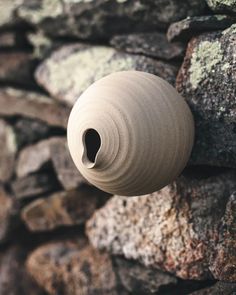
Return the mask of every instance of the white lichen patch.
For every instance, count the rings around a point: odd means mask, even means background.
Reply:
[[[222,35],[231,34],[236,34],[236,24],[233,24],[233,25],[222,32]]]
[[[194,90],[198,87],[199,83],[205,79],[206,79],[213,69],[218,63],[222,61],[223,56],[223,52],[221,48],[221,45],[219,41],[209,42],[211,41],[203,41],[194,49],[191,61],[191,65],[189,70],[190,74],[190,82]]]
[[[42,0],[39,5],[39,8],[35,8],[33,9],[26,6],[23,6],[19,8],[18,12],[19,16],[35,24],[39,23],[44,19],[48,17],[50,18],[54,18],[62,14],[63,12],[63,5],[61,1],[55,0]]]
[[[77,98],[94,82],[105,76],[117,71],[128,70],[135,70],[138,58],[138,56],[132,56],[128,54],[120,54],[112,48],[101,46],[95,46],[87,48],[79,48],[69,53],[71,47],[64,47],[60,50],[57,51],[40,66],[35,76],[42,85],[50,85],[50,93],[56,98],[65,102],[69,105],[73,105]]]
[[[236,0],[207,0],[208,5],[213,9],[218,10],[223,9],[221,8],[225,8],[229,10],[236,11]]]

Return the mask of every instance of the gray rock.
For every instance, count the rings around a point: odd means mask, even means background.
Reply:
[[[93,188],[84,186],[76,190],[71,190],[67,192],[57,192],[44,198],[40,198],[32,202],[23,209],[21,214],[22,218],[26,224],[29,229],[34,232],[41,231],[50,231],[62,226],[70,226],[83,224],[93,213],[96,209],[102,205],[108,199],[108,195],[105,193]]]
[[[175,277],[152,268],[147,268],[140,264],[134,261],[130,261],[120,257],[114,258],[115,262],[115,267],[121,282],[128,292],[134,292],[130,294],[155,294],[159,291],[161,291],[161,287],[165,286],[171,286],[176,289],[177,280]]]
[[[236,191],[229,199],[227,204],[224,216],[221,221],[220,226],[220,234],[218,238],[219,239],[217,245],[216,250],[216,254],[212,257],[210,269],[216,279],[224,281],[228,281],[235,282],[236,280],[236,220]],[[235,285],[235,292],[236,290],[236,283]]]
[[[189,15],[198,15],[204,12],[206,5],[204,0],[189,0],[182,2],[175,0],[169,0],[147,1],[143,0],[119,1],[108,0],[88,1],[83,1],[65,0],[61,1],[53,0],[39,0],[36,4],[34,0],[24,0],[23,5],[19,6],[17,15],[22,19],[38,27],[48,35],[56,37],[60,36],[86,38],[107,38],[115,34],[130,32],[135,32],[155,30],[162,28],[166,28],[168,24],[181,19]]]
[[[167,37],[169,41],[188,41],[194,36],[198,35],[199,33],[211,31],[223,30],[229,27],[236,22],[236,17],[232,16],[224,15],[211,15],[207,16],[199,16],[187,17],[187,18],[177,22],[171,24],[169,28],[167,33]]]
[[[115,36],[111,39],[110,44],[118,50],[122,50],[129,53],[140,54],[148,56],[165,60],[169,60],[182,58],[184,55],[185,47],[180,43],[169,43],[164,33],[159,33],[144,33],[125,35],[119,35]]]
[[[11,27],[15,27],[21,25],[19,18],[17,18],[14,12],[15,12],[15,10],[19,4],[19,1],[17,0],[5,1],[7,0],[0,0],[0,27],[4,29],[7,28]]]
[[[235,99],[236,93],[236,81],[235,76],[236,62],[235,58],[236,52],[235,42],[236,32],[236,26],[234,25],[222,32],[205,34],[193,39],[189,44],[186,56],[178,75],[176,85],[177,89],[186,99],[194,115],[196,127],[196,137],[191,159],[191,164],[204,165],[210,165],[228,167],[236,167],[236,103]]]
[[[64,46],[62,48],[56,51],[37,68],[36,75],[36,79],[53,97],[72,106],[80,94],[95,81],[113,72],[125,70],[140,70],[158,75],[173,84],[176,76],[177,68],[172,65],[146,57],[142,56],[118,52],[112,48],[103,46],[87,46],[79,44],[72,45]]]
[[[206,0],[207,3],[211,9],[215,12],[223,12],[236,13],[236,1],[234,0]]]
[[[14,125],[14,128],[16,135],[17,144],[19,148],[22,148],[23,146],[32,144],[41,139],[48,137],[50,131],[51,131],[48,125],[41,121],[37,120],[33,120],[29,118],[19,118]]]
[[[84,184],[89,184],[86,179],[82,176],[76,167],[70,155],[67,143],[67,139],[63,137],[58,139],[50,142],[50,150],[52,163],[58,179],[65,190],[70,190],[79,187]]]
[[[46,123],[50,126],[66,128],[69,115],[70,111],[67,107],[59,104],[47,96],[34,92],[26,91],[18,89],[6,87],[0,89],[0,104],[1,106],[0,111],[0,115],[6,117],[22,116],[34,119],[40,120]]]
[[[56,144],[59,138],[55,137],[51,137],[53,138],[43,140],[33,145],[28,146],[23,149],[19,154],[16,166],[16,174],[18,178],[23,177],[28,175],[28,174],[36,172],[51,160],[51,155],[50,146],[54,141]]]
[[[112,266],[112,262],[108,254],[104,253],[100,253],[85,242],[84,240],[79,239],[77,240],[70,240],[58,242],[52,242],[39,247],[29,256],[27,263],[27,268],[29,272],[40,286],[41,286],[51,295],[61,294],[66,295],[127,295],[127,292],[123,291],[116,279],[116,276]]]
[[[236,289],[236,283],[231,283],[219,282],[214,285],[214,286],[202,289],[198,291],[191,293],[191,295],[235,295]]]
[[[235,244],[231,243],[232,237],[228,238],[226,247],[223,241],[218,239],[223,229],[218,227],[229,214],[225,208],[231,204],[230,194],[236,187],[236,174],[224,173],[217,176],[203,178],[189,177],[181,177],[175,182],[159,191],[149,195],[131,198],[127,197],[116,196],[109,200],[104,207],[97,211],[87,223],[87,234],[93,246],[100,249],[105,249],[116,255],[123,255],[129,259],[133,259],[147,266],[172,273],[183,279],[203,279],[212,278],[212,274],[217,278],[216,270],[213,265],[223,249],[223,259],[218,259],[217,269],[227,264],[227,270],[235,264]],[[231,275],[225,273],[224,280],[230,280],[235,279],[235,270]],[[235,227],[235,222],[231,222],[231,228]],[[231,250],[227,253],[229,243]]]
[[[60,186],[54,174],[52,173],[43,172],[31,175],[14,180],[11,184],[11,188],[14,194],[17,199],[22,200],[29,199],[40,195],[49,193],[60,189]]]
[[[51,162],[57,175],[58,180],[60,181],[63,187],[67,190],[73,189],[78,187],[85,183],[88,184],[88,183],[80,173],[75,166],[72,160],[68,150],[67,141],[65,137],[51,137],[51,138],[40,141],[36,144],[30,145],[21,150],[18,157],[16,167],[16,173],[17,177],[23,177],[40,170]]]
[[[8,181],[12,177],[14,170],[16,151],[17,153],[17,148],[16,137],[13,128],[4,121],[0,119],[0,144],[1,148],[0,157],[0,182],[4,182]]]

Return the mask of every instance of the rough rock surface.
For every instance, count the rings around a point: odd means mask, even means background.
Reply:
[[[72,45],[64,46],[56,51],[39,66],[36,72],[36,79],[51,95],[59,100],[64,102],[72,106],[81,93],[95,81],[113,72],[125,70],[137,70],[144,71],[158,75],[173,84],[176,76],[176,67],[161,61],[157,61],[147,57],[118,52],[112,48],[103,46],[87,46],[79,44]]]
[[[105,193],[96,189],[92,189],[89,187],[84,186],[76,190],[57,192],[51,195],[46,198],[41,198],[36,200],[32,202],[23,209],[22,214],[22,218],[25,222],[28,228],[32,231],[49,231],[61,226],[68,226],[79,225],[85,222],[92,214],[95,210],[97,208],[104,204],[105,200],[108,200],[108,195]]]
[[[174,274],[183,279],[202,279],[211,278],[211,269],[214,276],[218,277],[214,265],[215,257],[220,256],[217,266],[219,270],[224,264],[224,257],[227,261],[226,269],[235,268],[235,243],[230,239],[228,244],[224,247],[224,241],[217,238],[222,234],[223,228],[218,228],[220,221],[234,214],[230,208],[231,200],[229,196],[236,186],[236,174],[224,173],[216,176],[199,179],[188,177],[182,177],[172,184],[153,194],[133,198],[116,196],[109,200],[103,208],[95,212],[94,216],[87,222],[87,233],[92,244],[99,249],[105,249],[114,254],[123,255],[127,258],[139,261],[147,266],[158,268]],[[236,279],[236,271],[230,275],[225,273],[224,280]]]
[[[53,242],[42,246],[37,249],[30,256],[27,263],[28,270],[37,282],[51,295],[61,294],[66,295],[115,295],[128,294],[120,289],[112,265],[112,261],[107,253],[100,253],[84,242],[84,241],[79,240],[59,242]]]
[[[0,27],[4,29],[14,26],[19,25],[20,23],[19,19],[16,16],[14,12],[17,7],[19,3],[19,1],[15,0],[8,1],[4,0],[0,0]]]
[[[19,154],[16,166],[16,174],[18,178],[23,177],[28,175],[28,174],[36,172],[45,165],[51,160],[51,154],[50,145],[53,143],[57,143],[60,138],[54,137],[52,137],[52,138],[40,141],[40,142],[33,145],[30,145],[24,148]]]
[[[219,282],[214,285],[214,286],[207,288],[205,288],[201,290],[191,293],[191,295],[235,295],[236,289],[236,284],[234,283],[229,283]]]
[[[236,0],[206,0],[207,3],[211,9],[215,12],[224,12],[235,13],[236,11]]]
[[[63,137],[62,137],[55,140],[50,143],[50,145],[51,159],[59,181],[64,188],[66,190],[70,190],[79,187],[83,184],[89,184],[87,181],[80,173],[73,162],[70,155],[67,143],[67,139]]]
[[[0,119],[0,145],[1,149],[0,156],[0,182],[4,182],[8,181],[11,177],[14,171],[15,160],[15,156],[17,151],[16,137],[13,128],[4,121]]]
[[[42,172],[40,173],[34,174],[14,180],[11,184],[11,188],[14,194],[17,199],[29,199],[36,196],[44,194],[46,194],[53,191],[58,190],[61,188],[56,177],[53,173],[46,172]]]
[[[33,77],[33,73],[36,65],[30,53],[22,52],[11,52],[3,53],[5,52],[0,52],[0,79],[1,83],[2,81],[18,85],[22,85],[27,87],[29,86],[33,87],[32,86],[36,87],[36,85]]]
[[[21,295],[25,294],[36,295],[47,295],[41,288],[39,288],[26,271],[24,264],[28,251],[25,247],[21,246],[13,246],[1,252],[0,257],[0,295]]]
[[[58,180],[60,181],[63,187],[67,190],[73,189],[78,187],[83,184],[88,183],[76,168],[70,156],[67,144],[66,137],[51,137],[51,138],[43,140],[35,144],[29,145],[20,151],[16,166],[16,175],[19,177],[23,177],[28,175],[28,174],[36,172],[47,165],[52,164],[56,172]]]
[[[164,33],[160,33],[156,32],[157,33],[144,33],[124,35],[118,35],[112,38],[110,44],[118,50],[122,50],[129,53],[140,54],[148,56],[165,60],[179,59],[179,58],[183,57],[185,48],[182,44],[178,43],[169,43]]]
[[[68,118],[70,111],[67,107],[59,104],[52,99],[44,95],[34,92],[26,91],[13,88],[5,87],[0,89],[0,104],[1,106],[0,111],[0,115],[6,117],[19,116],[23,116],[35,119],[40,120],[47,123],[48,125],[56,127],[66,128]]]
[[[177,280],[175,277],[152,268],[146,268],[142,265],[136,262],[127,260],[123,258],[119,257],[118,258],[114,258],[115,260],[114,264],[122,284],[126,289],[126,290],[135,294],[156,294],[162,288],[166,286],[171,286],[176,289]]]
[[[171,0],[146,1],[142,0],[120,1],[107,0],[91,1],[83,1],[65,0],[61,1],[53,0],[39,0],[36,5],[34,0],[24,0],[23,5],[18,8],[18,16],[41,29],[48,35],[53,36],[60,36],[86,38],[106,38],[119,33],[140,31],[155,30],[158,28],[164,28],[171,22],[179,20],[189,15],[200,15],[204,10],[206,5],[204,0],[189,0],[182,2],[175,0]]]
[[[234,25],[222,32],[205,34],[193,39],[189,44],[186,56],[183,64],[179,72],[176,83],[177,89],[186,99],[190,106],[194,115],[196,127],[196,138],[194,148],[192,154],[192,163],[200,165],[209,165],[231,167],[236,167],[236,132],[235,128],[236,120],[236,78],[235,73],[236,65],[236,48],[235,44],[236,32],[236,26]]]
[[[202,32],[222,30],[227,28],[229,27],[236,22],[236,17],[231,16],[227,15],[210,15],[208,16],[201,16],[187,17],[187,18],[175,23],[171,24],[169,28],[167,33],[167,37],[169,41],[186,41]]]
[[[17,145],[20,149],[26,145],[28,145],[32,144],[41,139],[46,138],[49,136],[50,132],[51,131],[49,126],[43,122],[38,120],[33,120],[29,118],[18,118],[15,123],[14,125],[14,129],[16,134],[16,137]]]

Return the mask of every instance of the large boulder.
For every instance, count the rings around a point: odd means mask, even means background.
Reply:
[[[191,160],[191,164],[204,165],[210,165],[228,167],[236,167],[236,99],[236,75],[235,77],[236,61],[235,57],[236,53],[235,39],[236,37],[236,26],[234,25],[222,32],[216,32],[204,34],[192,39],[188,46],[187,53],[177,78],[176,86],[178,91],[184,96],[192,110],[195,119],[196,129],[196,138]]]

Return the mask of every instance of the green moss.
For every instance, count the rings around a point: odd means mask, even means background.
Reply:
[[[223,51],[222,51],[220,42],[218,41],[211,42],[207,41],[203,41],[195,49],[192,56],[190,70],[190,81],[192,85],[193,89],[196,89],[201,81],[208,77],[215,65],[222,61],[223,55]]]

